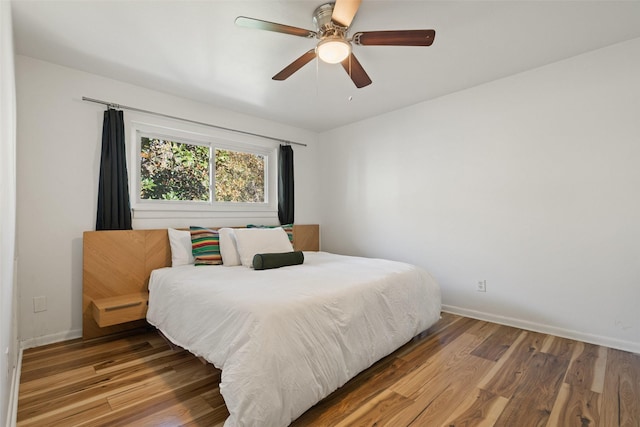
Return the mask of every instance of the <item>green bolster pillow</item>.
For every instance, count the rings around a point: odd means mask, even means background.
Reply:
[[[299,251],[293,251],[295,252],[275,253],[256,254],[253,259],[253,266],[255,270],[261,270],[277,268],[286,266],[302,264],[304,261],[304,257],[303,252]]]

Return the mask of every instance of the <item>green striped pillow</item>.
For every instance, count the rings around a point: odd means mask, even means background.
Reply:
[[[195,259],[195,265],[222,265],[222,260],[219,242],[219,233],[216,231],[201,227],[191,226],[190,230],[192,246],[192,253]]]

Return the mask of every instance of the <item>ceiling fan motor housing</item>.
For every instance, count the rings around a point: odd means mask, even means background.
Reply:
[[[331,20],[335,3],[326,3],[316,8],[313,15],[313,22],[319,35],[319,38],[324,38],[328,36],[336,36],[344,38],[346,32],[346,28],[340,27]]]

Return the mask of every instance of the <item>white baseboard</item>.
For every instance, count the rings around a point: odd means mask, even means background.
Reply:
[[[6,427],[15,427],[17,420],[17,411],[19,392],[19,388],[21,372],[21,367],[22,361],[23,351],[20,347],[18,354],[15,367],[14,366],[12,378],[9,398],[8,411],[6,422]]]
[[[604,336],[592,334],[566,329],[560,328],[550,325],[542,324],[525,320],[472,310],[460,307],[442,304],[442,311],[449,313],[505,325],[527,330],[543,333],[585,342],[640,354],[640,343],[636,342],[621,340]]]
[[[37,337],[32,338],[21,341],[21,349],[27,349],[37,347],[45,345],[78,338],[82,337],[82,329],[76,329],[43,336]]]

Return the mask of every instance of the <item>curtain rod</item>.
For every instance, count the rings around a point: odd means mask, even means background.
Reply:
[[[108,106],[109,108],[124,109],[150,114],[158,116],[182,121],[205,126],[228,131],[259,137],[287,144],[292,144],[306,147],[307,144],[291,141],[264,135],[241,130],[224,127],[207,123],[165,114],[151,111],[128,106],[91,98],[83,96],[81,100],[101,104]]]

